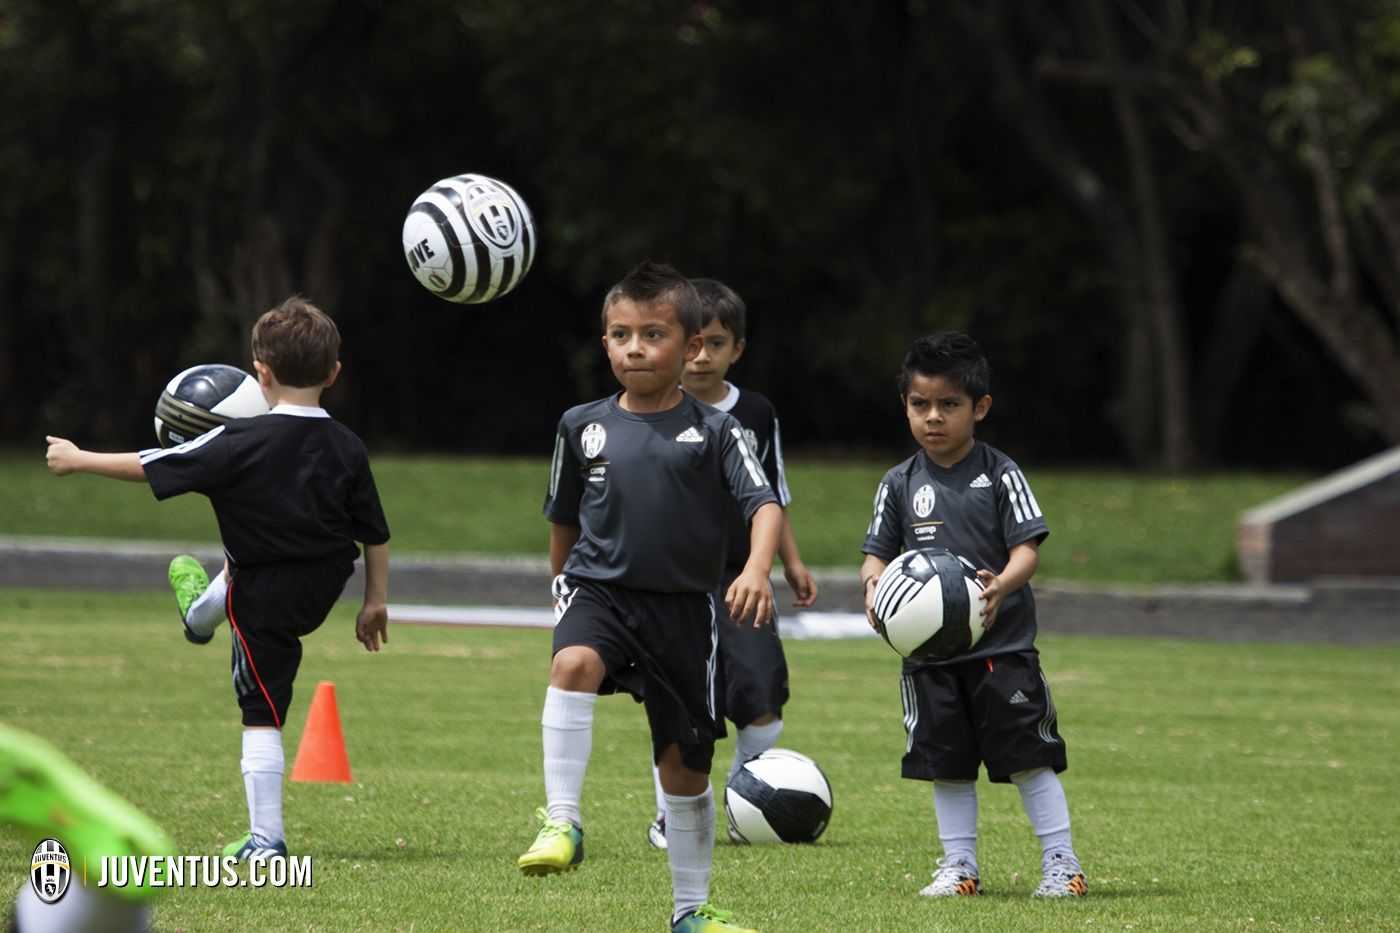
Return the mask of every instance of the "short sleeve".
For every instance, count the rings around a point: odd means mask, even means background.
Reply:
[[[888,562],[900,554],[902,541],[898,485],[893,474],[886,474],[877,487],[874,498],[872,516],[862,547],[862,552]]]
[[[583,490],[583,481],[580,463],[569,441],[569,428],[562,418],[557,429],[553,455],[551,460],[547,492],[543,509],[544,514],[549,521],[556,524],[579,525],[579,507]]]
[[[390,534],[367,454],[356,476],[349,503],[352,537],[357,541],[371,545],[385,544],[389,539]]]
[[[231,450],[232,442],[224,426],[220,426],[188,442],[168,448],[153,448],[140,451],[138,456],[156,500],[162,500],[188,492],[197,492],[208,495],[219,491],[226,485],[230,472]]]
[[[786,480],[779,421],[774,410],[771,414],[770,435],[771,441],[762,462],[764,470],[781,506],[787,508],[793,500]]]
[[[746,522],[764,504],[778,500],[758,459],[747,443],[743,429],[737,420],[726,415],[718,426],[721,467],[727,488],[738,504]]]
[[[995,484],[996,500],[1003,536],[1008,549],[1033,540],[1038,542],[1048,536],[1049,530],[1037,500],[1020,468],[1014,462],[1008,461]]]

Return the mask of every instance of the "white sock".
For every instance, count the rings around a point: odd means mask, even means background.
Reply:
[[[248,805],[251,831],[258,841],[268,843],[285,842],[282,808],[282,784],[285,765],[281,731],[273,728],[248,728],[243,733],[241,765]]]
[[[144,933],[150,929],[150,910],[148,905],[132,902],[83,886],[77,877],[71,877],[68,890],[56,904],[44,904],[34,892],[31,884],[26,880],[17,895],[14,906],[16,929],[22,933]]]
[[[211,581],[209,585],[190,607],[185,618],[187,626],[197,635],[211,635],[226,618],[226,601],[228,581],[221,570]]]
[[[667,850],[672,878],[674,903],[673,922],[684,914],[694,911],[708,901],[714,842],[715,806],[712,791],[707,787],[704,793],[698,796],[665,795],[667,819]]]
[[[734,757],[728,776],[731,780],[746,761],[774,747],[783,729],[783,720],[776,718],[773,722],[761,725],[751,725],[738,730]]]
[[[656,810],[658,817],[662,816],[666,813],[665,794],[660,781],[659,768],[653,763],[652,771],[653,775],[656,806]]]
[[[1024,808],[1034,831],[1041,843],[1044,857],[1059,851],[1074,858],[1071,841],[1070,820],[1066,798],[1060,781],[1052,769],[1043,767],[1015,773],[1010,776],[1020,791]]]
[[[597,694],[562,690],[551,686],[547,690],[542,719],[544,774],[548,815],[551,820],[565,820],[582,827],[580,807],[581,794],[591,750],[594,710]]]
[[[976,868],[977,862],[977,819],[978,805],[975,781],[934,780],[934,802],[940,840],[943,846],[945,857],[953,861],[964,860]]]

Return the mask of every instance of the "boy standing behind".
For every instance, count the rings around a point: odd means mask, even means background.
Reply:
[[[87,473],[149,484],[157,500],[192,491],[210,497],[228,562],[212,585],[196,560],[182,555],[171,562],[170,575],[187,640],[208,643],[226,615],[232,630],[232,678],[244,725],[241,764],[250,818],[249,832],[226,847],[223,854],[243,860],[287,855],[282,810],[283,749],[281,736],[302,654],[301,639],[319,627],[338,599],[358,557],[357,541],[365,543],[366,579],[364,602],[356,621],[356,638],[371,652],[387,639],[388,531],[363,442],[320,407],[320,395],[339,377],[339,333],[333,321],[313,304],[295,296],[263,314],[252,329],[253,366],[271,411],[255,418],[234,420],[180,446],[106,455],[82,450],[66,439],[48,436],[47,463],[54,474]]]
[[[770,400],[755,391],[742,391],[725,379],[730,368],[740,360],[746,347],[746,305],[737,293],[716,279],[691,279],[701,301],[702,345],[698,354],[686,363],[681,383],[687,394],[738,419],[750,449],[758,459],[785,512],[779,548],[786,579],[795,596],[794,606],[807,607],[814,603],[818,587],[801,558],[787,511],[791,498],[785,475],[778,418]],[[720,666],[725,716],[737,726],[736,748],[727,777],[731,779],[745,761],[773,748],[783,730],[782,709],[789,697],[787,668],[775,613],[771,627],[733,626],[726,617],[718,621]],[[742,512],[730,507],[728,550],[720,596],[741,572],[749,556],[749,531]],[[648,839],[655,848],[666,848],[664,795],[657,770],[653,767],[657,816],[648,829]]]
[[[538,811],[542,829],[517,864],[523,874],[541,875],[573,870],[584,858],[580,797],[591,750],[596,695],[626,689],[643,697],[669,820],[668,854],[673,888],[672,930],[681,933],[719,933],[740,930],[708,903],[716,814],[709,779],[715,739],[725,734],[716,706],[717,616],[714,597],[724,570],[727,511],[736,503],[752,528],[749,560],[725,595],[730,618],[760,626],[771,618],[772,596],[768,578],[782,528],[782,510],[735,419],[689,398],[679,387],[684,364],[700,351],[700,308],[694,286],[673,268],[647,262],[638,266],[608,292],[602,309],[603,343],[622,393],[566,411],[559,424],[546,501],[557,622],[542,724],[546,808]]]
[[[979,346],[966,334],[942,333],[917,339],[905,358],[898,386],[909,428],[921,451],[886,473],[877,490],[873,517],[862,549],[866,556],[860,572],[873,628],[872,599],[879,576],[894,557],[913,548],[941,547],[972,563],[983,586],[981,614],[989,627],[975,646],[964,654],[936,662],[906,660],[903,665],[902,694],[908,742],[902,768],[904,778],[933,781],[938,832],[945,854],[922,896],[978,895],[976,780],[984,762],[990,781],[1016,783],[1032,827],[1042,844],[1042,880],[1034,895],[1042,897],[1084,896],[1085,880],[1071,843],[1069,811],[1058,773],[1066,769],[1065,745],[1056,728],[1057,714],[1035,650],[1036,614],[1029,582],[1038,564],[1038,545],[1050,532],[1020,467],[1003,453],[974,439],[975,425],[991,410],[990,368]]]

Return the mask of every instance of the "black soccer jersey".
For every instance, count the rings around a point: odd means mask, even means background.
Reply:
[[[762,394],[727,384],[728,390],[726,397],[712,407],[730,414],[739,421],[750,449],[758,459],[780,505],[787,509],[792,498],[786,481],[779,425],[775,409],[769,400]],[[731,573],[742,569],[748,558],[750,550],[750,539],[746,517],[736,508],[731,509],[726,568]]]
[[[746,522],[765,503],[778,501],[749,444],[738,421],[686,395],[678,406],[660,413],[633,413],[619,407],[620,394],[567,410],[559,423],[544,510],[550,522],[580,526],[580,536],[563,569],[568,576],[657,592],[713,592],[719,587],[724,567],[730,511],[736,504]]]
[[[354,541],[380,545],[390,538],[363,442],[349,429],[332,419],[323,409],[282,404],[262,416],[234,420],[182,445],[144,450],[138,455],[157,500],[188,492],[199,492],[209,497],[215,511],[225,551],[234,565],[245,566],[319,559],[343,555],[353,560],[359,553]]]
[[[873,516],[861,551],[887,562],[907,550],[919,547],[943,547],[978,567],[998,573],[1006,566],[1012,548],[1021,543],[1042,540],[1050,533],[1038,503],[1018,465],[1001,451],[977,441],[968,456],[949,469],[938,466],[922,451],[888,471],[876,491]],[[949,663],[1033,648],[1036,631],[1034,596],[1029,585],[1004,597],[993,625],[970,652],[938,663]]]

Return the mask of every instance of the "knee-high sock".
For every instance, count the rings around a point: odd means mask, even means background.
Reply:
[[[934,784],[934,800],[939,837],[944,849],[945,857],[952,861],[963,860],[976,867],[977,861],[977,819],[978,805],[975,781],[960,781],[936,780]]]
[[[1070,820],[1066,797],[1058,777],[1051,768],[1038,768],[1016,773],[1010,776],[1020,792],[1024,808],[1034,831],[1041,843],[1044,856],[1059,851],[1072,856],[1073,850],[1071,841]]]
[[[732,778],[747,760],[771,749],[776,743],[783,729],[783,720],[777,719],[769,723],[761,725],[750,725],[738,730],[735,753],[728,777]]]
[[[702,795],[696,796],[665,795],[667,819],[667,851],[672,877],[674,905],[673,922],[682,915],[693,911],[708,901],[714,842],[715,806],[712,791],[708,786]]]
[[[581,794],[591,749],[593,717],[597,694],[563,690],[550,686],[547,691],[542,718],[545,786],[549,819],[566,820],[577,826],[582,826],[580,807]]]
[[[282,807],[282,784],[285,765],[281,731],[269,728],[249,728],[243,732],[241,767],[245,785],[250,821],[250,831],[260,841],[270,843],[285,841]]]
[[[196,635],[211,635],[226,618],[226,602],[228,583],[225,573],[221,571],[211,580],[209,585],[190,607],[186,615],[186,624]]]
[[[16,929],[21,933],[146,933],[150,928],[150,909],[148,905],[133,902],[83,886],[75,876],[62,899],[52,905],[40,901],[27,879],[18,893],[14,905]]]

